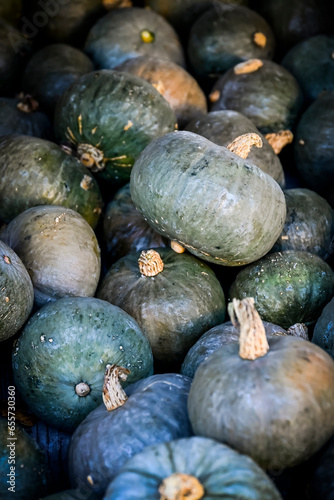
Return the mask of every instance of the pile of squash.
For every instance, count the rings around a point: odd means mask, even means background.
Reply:
[[[0,323],[1,413],[0,420],[0,498],[23,500],[207,500],[211,499],[260,500],[333,500],[334,484],[334,49],[334,6],[324,0],[1,0],[0,6]]]

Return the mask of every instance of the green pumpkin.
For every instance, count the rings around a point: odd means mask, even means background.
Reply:
[[[172,249],[162,249],[152,250],[130,254],[116,262],[109,270],[102,282],[97,293],[98,297],[122,308],[135,319],[149,340],[155,359],[168,363],[181,361],[188,350],[202,334],[210,328],[224,321],[225,313],[225,300],[223,291],[218,280],[212,270],[206,265],[192,256],[185,254],[177,254]]]
[[[128,59],[145,55],[171,61],[182,66],[185,66],[183,50],[177,35],[171,25],[161,16],[152,10],[134,7],[113,10],[98,21],[90,31],[85,44],[85,51],[91,58],[98,69],[113,69]]]
[[[21,260],[13,250],[8,246],[4,242],[0,241],[0,339],[2,341],[16,334],[28,318],[32,310],[34,298],[33,286],[31,280],[27,271]]]
[[[277,500],[281,499],[279,492],[271,481],[256,463],[252,459],[233,450],[229,447],[212,440],[201,437],[190,437],[148,447],[134,457],[130,459],[116,478],[111,482],[103,500],[167,499],[172,500],[191,498],[197,500],[225,499],[238,500]]]
[[[334,272],[326,262],[316,255],[307,252],[290,250],[282,252],[271,253],[240,271],[231,286],[229,293],[230,298],[236,298],[241,299],[252,296],[255,300],[255,305],[262,319],[279,325],[284,328],[296,323],[314,324],[320,315],[323,308],[334,295]]]
[[[312,342],[322,348],[334,359],[334,296],[331,301],[325,306],[315,326],[313,333]]]
[[[270,250],[282,230],[286,214],[286,208],[283,192],[275,181],[250,162],[198,135],[187,131],[181,131],[158,138],[146,147],[134,165],[130,185],[133,202],[154,230],[176,241],[195,255],[205,260],[227,266],[239,266],[258,259]]]
[[[122,182],[129,180],[133,163],[145,147],[155,138],[174,130],[176,121],[175,115],[167,102],[153,86],[137,76],[112,70],[104,70],[90,73],[79,78],[63,95],[58,102],[55,115],[55,132],[60,142],[69,144],[76,149],[79,157],[85,165],[100,173],[103,178],[110,181],[114,180]]]
[[[75,158],[69,155],[54,143],[34,137],[20,136],[3,139],[0,143],[0,218],[7,223],[30,207],[38,205],[59,205],[76,210],[94,228],[97,224],[102,208],[102,197],[96,181],[90,172]]]
[[[47,494],[48,474],[48,470],[45,461],[44,454],[38,446],[33,438],[26,433],[16,420],[12,420],[12,415],[15,415],[15,409],[10,410],[9,419],[0,417],[0,494],[1,500],[10,500],[14,498],[18,500],[38,500],[41,495]],[[11,402],[17,398],[16,388],[11,385],[8,389],[7,395],[8,399],[8,407],[15,408],[16,404],[14,402],[12,407]]]
[[[224,443],[254,459],[258,464],[272,472],[277,473],[288,467],[292,467],[306,460],[316,453],[334,433],[334,362],[327,353],[307,340],[284,335],[271,338],[267,341],[262,323],[253,307],[254,299],[239,301],[234,299],[233,306],[240,325],[240,342],[231,343],[222,347],[209,356],[197,369],[191,387],[188,399],[189,416],[195,435],[212,438]]]
[[[69,432],[73,431],[86,416],[102,402],[103,383],[107,365],[116,365],[130,370],[127,384],[149,376],[153,371],[151,347],[136,322],[126,313],[117,307],[95,298],[81,297],[60,299],[43,307],[29,320],[14,347],[12,361],[15,384],[23,399],[32,412],[52,426]]]
[[[43,138],[44,139],[51,139],[53,136],[53,132],[51,122],[46,114],[38,109],[38,103],[29,96],[25,96],[21,94],[16,98],[0,98],[0,136],[13,135],[25,135]]]

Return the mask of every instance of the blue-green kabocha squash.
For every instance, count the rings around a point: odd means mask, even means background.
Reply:
[[[8,98],[4,97],[0,98],[0,136],[13,135],[25,135],[44,138],[45,139],[52,139],[53,135],[52,125],[47,115],[39,109],[39,103],[29,95],[21,93],[15,98]]]
[[[334,436],[327,444],[321,452],[318,458],[315,471],[311,481],[310,494],[310,498],[313,500],[334,500]]]
[[[33,96],[40,104],[43,109],[53,112],[59,98],[69,86],[81,76],[93,71],[94,67],[92,62],[87,55],[78,49],[66,44],[53,44],[44,47],[32,55],[25,69],[22,80],[22,86],[23,90]]]
[[[285,224],[282,233],[272,249],[275,252],[287,250],[295,250],[306,251],[317,255],[326,260],[333,253],[334,225],[334,216],[333,211],[327,201],[315,192],[305,188],[295,188],[284,191],[287,207],[287,215]]]
[[[242,299],[251,296],[255,298],[255,305],[262,319],[279,325],[286,328],[296,323],[314,324],[320,315],[323,308],[331,299],[334,294],[334,273],[330,266],[317,255],[302,251],[287,250],[282,252],[271,253],[240,271],[232,284],[229,292],[230,298]]]
[[[0,342],[16,334],[28,318],[33,306],[34,297],[33,286],[29,275],[21,260],[13,250],[0,240]]]
[[[298,171],[305,182],[314,190],[318,192],[331,202],[334,202],[334,144],[332,139],[334,132],[334,91],[324,93],[317,98],[307,109],[299,121],[296,132],[294,144],[294,151],[295,159]]]
[[[211,354],[223,346],[230,343],[239,341],[240,333],[240,329],[234,325],[231,321],[229,321],[212,328],[200,337],[196,343],[190,349],[185,357],[181,367],[181,373],[186,376],[193,378],[198,366]],[[275,324],[263,321],[263,324],[267,337],[282,335],[291,335],[301,337],[308,340],[308,330],[305,324],[296,324],[291,326],[287,331]]]
[[[216,3],[196,20],[191,29],[188,44],[188,54],[191,66],[196,74],[201,77],[209,77],[214,78],[221,75],[227,70],[239,63],[252,58],[265,59],[272,59],[274,54],[275,42],[273,33],[269,25],[258,13],[244,6],[221,3]]]
[[[45,461],[44,454],[38,446],[34,439],[27,434],[15,419],[15,404],[17,394],[14,386],[9,386],[8,391],[8,405],[9,417],[7,419],[0,417],[0,494],[1,500],[9,500],[14,498],[18,500],[37,500],[43,495],[47,494],[47,488],[48,470]],[[14,419],[9,419],[14,414]],[[14,401],[13,406],[10,404]]]
[[[29,208],[13,219],[1,233],[0,238],[16,252],[27,269],[34,287],[35,304],[39,307],[50,301],[63,297],[74,296],[88,297],[94,295],[99,281],[101,264],[100,249],[94,231],[78,212],[71,209],[59,206],[46,205]]]
[[[153,248],[163,247],[167,246],[167,239],[155,232],[136,208],[133,204],[130,192],[130,187],[129,183],[118,190],[111,202],[107,205],[103,222],[103,232],[108,260],[112,263],[130,253]]]
[[[187,377],[174,373],[151,376],[130,386],[122,396],[124,403],[109,412],[104,404],[93,410],[78,427],[72,437],[69,449],[69,473],[73,485],[85,486],[99,494],[103,495],[109,483],[127,460],[147,446],[180,438],[192,436],[192,432],[187,411],[187,401],[191,380]]]
[[[4,138],[0,143],[0,219],[7,223],[24,211],[32,206],[53,204],[71,208],[80,213],[87,222],[94,228],[97,224],[102,208],[102,197],[97,183],[91,172],[87,169],[75,158],[69,155],[54,143],[34,137],[19,136]]]
[[[129,460],[109,486],[103,500],[139,500],[143,499],[178,500],[209,500],[213,499],[222,500],[226,499],[235,500],[280,500],[281,496],[272,482],[265,473],[252,459],[241,454],[227,446],[210,439],[199,437],[190,437],[150,446]]]
[[[189,254],[179,254],[170,249],[156,249],[130,254],[117,261],[109,270],[102,282],[97,293],[98,297],[122,308],[135,319],[149,340],[155,359],[168,363],[182,361],[185,354],[201,335],[210,328],[224,321],[225,315],[225,300],[223,291],[219,282],[214,273],[208,266]]]
[[[222,347],[209,356],[197,369],[191,387],[188,399],[189,417],[195,434],[218,440],[251,457],[263,467],[276,472],[285,468],[294,466],[306,460],[319,450],[334,433],[334,362],[325,351],[307,340],[286,335],[273,337],[267,340],[261,320],[254,307],[254,299],[248,298],[241,301],[234,299],[229,308],[231,319],[235,323],[235,314],[240,324],[240,341]]]
[[[63,95],[58,102],[55,115],[55,130],[59,141],[72,145],[76,150],[79,157],[84,165],[98,171],[103,178],[107,180],[128,181],[133,163],[145,147],[155,138],[174,130],[176,122],[175,114],[167,102],[151,84],[136,76],[128,73],[111,70],[103,70],[90,73],[79,78]]]
[[[285,56],[281,63],[285,67],[295,76],[304,94],[308,101],[313,101],[324,91],[334,91],[334,36],[320,35],[308,38],[291,48]]]
[[[262,143],[262,148],[252,148],[246,159],[253,163],[266,173],[273,177],[280,186],[284,189],[285,183],[284,171],[278,156],[275,152],[272,146],[268,141],[258,130],[252,121],[237,111],[227,110],[220,110],[211,112],[199,117],[195,118],[185,126],[185,130],[198,134],[219,145],[226,147],[237,137],[243,134],[250,133],[256,133],[261,137]]]
[[[321,347],[334,359],[334,296],[331,301],[326,305],[321,314],[315,326],[313,333],[312,342]]]
[[[229,266],[237,266],[257,260],[269,251],[277,239],[283,227],[286,214],[286,206],[283,192],[275,181],[256,166],[244,159],[253,143],[260,147],[261,139],[255,133],[239,137],[229,145],[229,149],[215,144],[203,137],[187,131],[180,131],[157,139],[147,146],[134,165],[130,183],[132,199],[135,205],[155,230],[175,241],[197,256],[214,263]],[[232,151],[243,154],[242,158]]]
[[[152,10],[134,7],[113,10],[97,22],[91,30],[86,41],[85,48],[86,53],[91,57],[98,69],[112,69],[128,59],[145,55],[169,60],[184,67],[184,59],[183,50],[177,35],[171,25],[161,16]]]
[[[252,120],[258,129],[265,134],[276,133],[287,130],[293,130],[303,104],[303,96],[300,88],[294,76],[284,67],[272,61],[256,59],[250,59],[235,66],[227,71],[214,85],[209,99],[212,103],[211,110],[216,111],[223,109],[229,109],[237,111],[245,115]]]
[[[102,402],[102,395],[105,373],[112,367],[112,375],[118,379],[117,373],[124,382],[128,374],[127,385],[152,374],[152,352],[148,342],[138,325],[128,314],[117,307],[96,298],[86,297],[67,297],[46,305],[31,317],[14,346],[12,360],[15,384],[27,406],[34,414],[56,428],[72,432],[86,416]]]

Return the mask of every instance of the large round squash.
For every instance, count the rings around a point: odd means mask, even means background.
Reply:
[[[153,370],[152,353],[148,342],[138,325],[129,315],[117,307],[99,299],[86,297],[73,297],[60,299],[43,307],[29,320],[14,346],[12,360],[15,384],[27,406],[33,413],[54,427],[72,432],[86,416],[102,402],[102,394],[105,373],[109,364],[129,373],[127,384],[149,376]]]
[[[269,251],[278,237],[283,227],[286,213],[284,194],[276,182],[256,166],[225,148],[217,145],[199,135],[185,131],[166,135],[152,142],[143,152],[135,163],[130,183],[133,202],[154,229],[185,247],[192,253],[208,261],[227,266],[236,266],[248,263],[258,259]]]
[[[240,343],[232,343],[222,347],[209,356],[198,368],[195,374],[188,399],[189,416],[195,434],[216,439],[251,457],[263,467],[274,472],[296,465],[307,459],[320,449],[334,433],[334,362],[325,351],[306,340],[289,336],[281,336],[270,338],[268,344],[262,322],[251,304],[255,302],[251,299],[240,302],[234,298],[233,305],[240,324]]]

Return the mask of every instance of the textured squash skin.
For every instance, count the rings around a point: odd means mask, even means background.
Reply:
[[[27,65],[23,76],[22,85],[24,91],[32,95],[40,104],[44,108],[52,113],[59,98],[69,86],[81,76],[94,70],[94,66],[90,59],[81,51],[67,44],[52,44],[41,49],[32,56]]]
[[[69,472],[72,483],[85,486],[102,496],[110,482],[126,461],[146,447],[153,444],[191,436],[192,432],[187,411],[187,401],[191,379],[178,374],[172,373],[154,375],[136,383],[126,389],[129,398],[122,406],[110,412],[102,405],[89,414],[73,434],[69,450]],[[86,479],[89,474],[93,481],[93,485]]]
[[[15,217],[1,233],[0,238],[18,254],[28,271],[34,287],[35,303],[38,307],[62,297],[75,296],[87,297],[94,295],[99,280],[101,264],[100,249],[94,232],[87,222],[76,212],[70,209],[58,206],[45,205],[30,208]]]
[[[114,10],[100,19],[93,27],[90,32],[86,41],[85,48],[86,53],[91,57],[98,69],[112,69],[119,65],[128,59],[145,55],[173,61],[181,66],[185,64],[184,59],[183,50],[177,35],[171,25],[162,17],[155,12],[147,9],[137,8],[124,8]],[[141,39],[141,31],[147,30],[154,34],[154,41],[147,43]]]
[[[261,138],[264,145],[260,148],[253,147],[248,154],[247,159],[276,180],[279,185],[283,189],[285,185],[285,181],[283,168],[279,159],[272,147],[250,119],[240,113],[230,110],[222,110],[209,113],[203,116],[196,118],[187,124],[184,129],[200,135],[221,146],[227,147],[234,139],[241,135],[248,133],[257,133]]]
[[[24,431],[20,425],[16,422],[13,436],[16,440],[10,440],[11,435],[9,433],[7,419],[0,417],[0,494],[1,500],[10,500],[14,498],[18,500],[38,500],[40,496],[47,494],[47,477],[48,471],[45,462],[44,454],[33,439]],[[11,485],[6,481],[9,481],[10,465],[15,466],[15,492],[7,490]],[[15,462],[7,463],[15,454]],[[12,446],[12,455],[9,446],[15,444],[15,452]]]
[[[284,192],[287,206],[287,218],[281,235],[271,251],[275,252],[287,250],[298,250],[313,253],[326,260],[333,253],[334,223],[334,218],[333,211],[326,200],[313,191],[303,188],[288,189]]]
[[[314,475],[312,479],[310,492],[311,494],[310,498],[313,500],[334,500],[334,436],[328,443],[326,447],[322,451],[320,455]]]
[[[229,321],[219,325],[215,326],[202,335],[194,345],[190,349],[184,359],[181,369],[181,373],[186,376],[193,378],[198,366],[211,354],[224,345],[239,341],[240,329],[232,325],[233,324]],[[283,335],[287,334],[284,329],[276,325],[263,321],[267,337],[274,335]]]
[[[131,197],[129,183],[118,190],[111,202],[107,205],[103,225],[103,232],[109,260],[113,263],[131,252],[136,252],[151,248],[166,247],[166,239],[152,229],[134,206]]]
[[[256,12],[243,6],[237,5],[232,7],[228,4],[218,3],[199,17],[192,26],[187,46],[190,63],[196,74],[201,77],[217,77],[238,63],[252,58],[265,59],[272,59],[274,54],[275,40],[271,29],[267,22]],[[254,41],[254,33],[261,33],[267,38],[264,46],[257,45]]]
[[[264,468],[275,471],[294,466],[309,458],[324,445],[334,432],[334,361],[322,349],[308,341],[288,336],[280,336],[268,339],[270,349],[266,355],[253,361],[242,359],[239,355],[239,343],[228,344],[213,353],[199,366],[195,374],[189,395],[188,402],[189,417],[195,434],[216,439],[251,457]]]
[[[213,440],[200,437],[191,437],[151,446],[138,454],[127,463],[120,473],[111,483],[103,500],[135,500],[159,498],[159,488],[163,480],[176,473],[183,473],[197,478],[204,488],[204,495],[198,498],[205,500],[215,499],[246,500],[280,500],[281,496],[271,481],[256,463],[248,457],[242,455],[228,447]]]
[[[16,98],[0,98],[0,136],[11,135],[25,135],[43,138],[44,139],[52,139],[53,135],[52,125],[47,115],[43,112],[38,110],[30,113],[26,113],[18,109],[17,106],[21,101]]]
[[[169,363],[173,361],[181,361],[188,350],[202,334],[210,328],[224,321],[225,315],[225,298],[220,283],[211,269],[199,260],[187,254],[177,254],[172,249],[157,249],[165,267],[160,273],[153,277],[142,276],[139,270],[138,261],[141,252],[128,255],[115,263],[110,269],[102,281],[97,293],[98,297],[122,308],[135,319],[149,340],[155,358]]]
[[[0,217],[4,222],[8,222],[30,207],[38,205],[60,205],[77,211],[92,227],[96,227],[102,208],[102,197],[97,182],[89,171],[75,158],[67,154],[54,143],[33,137],[20,136],[7,138],[0,142]]]
[[[334,296],[331,301],[325,306],[315,326],[312,339],[312,342],[324,349],[334,360]]]
[[[230,298],[238,298],[255,297],[255,306],[260,315],[261,319],[274,323],[286,328],[296,323],[314,324],[318,318],[323,308],[334,295],[334,273],[328,264],[316,255],[301,251],[287,250],[266,255],[264,258],[252,264],[239,272],[229,291]]]
[[[314,101],[323,91],[334,91],[334,62],[332,54],[334,53],[334,36],[318,35],[306,39],[290,49],[283,59],[281,64],[289,70],[294,76],[298,82],[304,94],[308,101]]]
[[[42,308],[29,320],[14,347],[12,361],[15,384],[27,406],[33,413],[54,427],[70,432],[74,430],[84,418],[102,402],[102,391],[106,364],[114,364],[128,368],[131,372],[128,377],[126,385],[152,374],[153,368],[152,353],[148,342],[136,322],[126,313],[117,307],[95,298],[86,297],[62,298]],[[83,397],[76,395],[75,386],[83,381],[91,388],[89,394]]]
[[[132,165],[139,154],[153,139],[174,130],[176,121],[175,115],[167,102],[153,86],[142,79],[130,74],[111,70],[104,70],[90,73],[77,80],[63,95],[58,102],[55,114],[55,133],[60,141],[74,145],[89,144],[103,152],[106,161],[100,175],[107,180],[128,181],[130,176]]]
[[[213,87],[212,92],[219,91],[220,97],[211,107],[211,111],[217,111],[223,109],[229,109],[240,112],[248,117],[262,133],[271,133],[286,129],[293,130],[295,124],[303,105],[303,95],[297,82],[290,72],[273,61],[263,60],[263,66],[253,72],[242,74],[235,74],[234,67],[227,71],[216,83]]]
[[[283,228],[286,212],[284,196],[282,191],[274,180],[251,163],[198,135],[190,132],[182,131],[172,134],[168,134],[152,142],[143,152],[135,163],[130,181],[131,193],[134,204],[156,231],[177,241],[195,255],[205,260],[227,266],[235,266],[245,264],[258,259],[270,250]]]
[[[1,286],[0,291],[0,342],[16,334],[28,318],[33,306],[34,297],[33,286],[27,270],[15,252],[3,242],[0,240],[0,282]]]

